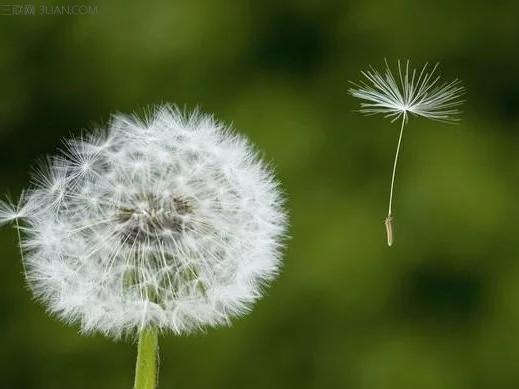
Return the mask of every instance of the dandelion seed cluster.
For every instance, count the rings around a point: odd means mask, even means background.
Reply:
[[[21,243],[28,282],[35,295],[44,302],[50,312],[71,323],[79,323],[84,332],[98,331],[115,337],[152,327],[181,334],[208,326],[228,324],[232,317],[245,313],[260,296],[264,287],[279,271],[286,220],[282,197],[271,171],[259,158],[249,142],[209,116],[199,113],[184,114],[169,105],[156,108],[145,121],[134,116],[116,115],[105,131],[66,141],[63,154],[49,159],[35,174],[33,186],[26,191],[17,206],[2,203],[0,221],[20,220]]]

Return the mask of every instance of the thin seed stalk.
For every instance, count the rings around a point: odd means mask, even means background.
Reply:
[[[141,331],[139,335],[135,379],[134,389],[156,389],[158,386],[158,367],[159,363],[158,344],[158,333],[156,329],[152,328],[146,328]]]
[[[393,228],[392,223],[393,219],[392,214],[392,206],[393,194],[396,171],[401,145],[403,134],[403,132],[407,117],[407,113],[404,113],[403,117],[396,151],[393,166],[389,201],[388,214],[385,220],[386,233],[387,237],[387,243],[390,248],[393,243]]]

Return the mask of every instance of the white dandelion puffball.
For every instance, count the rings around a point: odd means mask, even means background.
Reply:
[[[262,293],[263,287],[278,274],[287,222],[282,197],[276,180],[248,141],[208,115],[195,112],[187,115],[170,106],[159,106],[144,121],[134,116],[116,115],[105,131],[67,141],[62,155],[51,158],[35,174],[33,187],[26,190],[17,206],[3,204],[0,214],[0,221],[15,220],[22,234],[21,244],[28,283],[37,298],[44,302],[50,312],[70,323],[79,323],[84,332],[96,331],[116,337],[150,327],[181,334],[209,326],[229,324],[231,318],[246,313]]]

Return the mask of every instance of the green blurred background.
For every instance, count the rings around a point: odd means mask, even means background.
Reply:
[[[161,388],[301,388],[410,389],[519,388],[519,209],[517,202],[519,191],[519,46],[519,3],[510,1],[442,0],[433,2],[404,0],[321,1],[238,1],[194,0],[143,2],[116,0],[90,3],[98,7],[96,15],[38,16],[0,16],[0,191],[16,196],[28,181],[30,168],[38,157],[55,151],[61,138],[105,122],[113,111],[127,112],[166,100],[190,108],[200,106],[249,136],[275,164],[288,196],[291,226],[284,271],[252,313],[227,328],[210,329],[203,335],[161,338]],[[115,341],[99,336],[86,336],[48,316],[24,286],[15,230],[4,227],[0,232],[0,388],[112,388],[132,388],[135,346],[131,341]],[[394,205],[396,240],[394,248],[386,248],[384,226],[389,182],[399,126],[381,118],[366,118],[354,112],[359,102],[346,94],[347,80],[356,80],[367,65],[382,66],[384,56],[391,60],[410,58],[416,64],[439,61],[444,79],[461,78],[468,90],[462,124],[453,126],[411,119],[405,135],[397,179]],[[22,4],[68,4],[26,1]]]

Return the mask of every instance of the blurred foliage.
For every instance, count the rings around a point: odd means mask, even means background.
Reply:
[[[240,1],[192,0],[145,2],[109,0],[97,3],[98,14],[87,16],[0,16],[0,191],[16,195],[27,182],[29,169],[39,156],[54,152],[61,138],[105,123],[113,111],[130,112],[146,105],[168,101],[187,107],[200,106],[249,136],[275,164],[289,199],[291,234],[283,273],[250,315],[235,322],[232,328],[209,329],[205,334],[183,337],[168,336],[161,339],[161,388],[304,388],[410,389],[519,388],[519,266],[517,245],[519,210],[514,200],[519,192],[519,78],[514,75],[519,66],[517,44],[519,3],[509,1],[457,0],[422,2],[407,0]],[[77,330],[49,317],[24,286],[15,230],[4,227],[0,233],[0,388],[131,388],[136,347],[131,340],[114,342],[101,336],[80,336]],[[457,127],[413,119],[406,130],[396,186],[395,213],[396,246],[386,248],[383,221],[398,125],[379,118],[366,118],[352,112],[360,103],[346,94],[347,80],[356,80],[368,64],[380,66],[384,59],[411,58],[415,64],[437,60],[446,79],[461,78],[468,90],[463,121]]]

